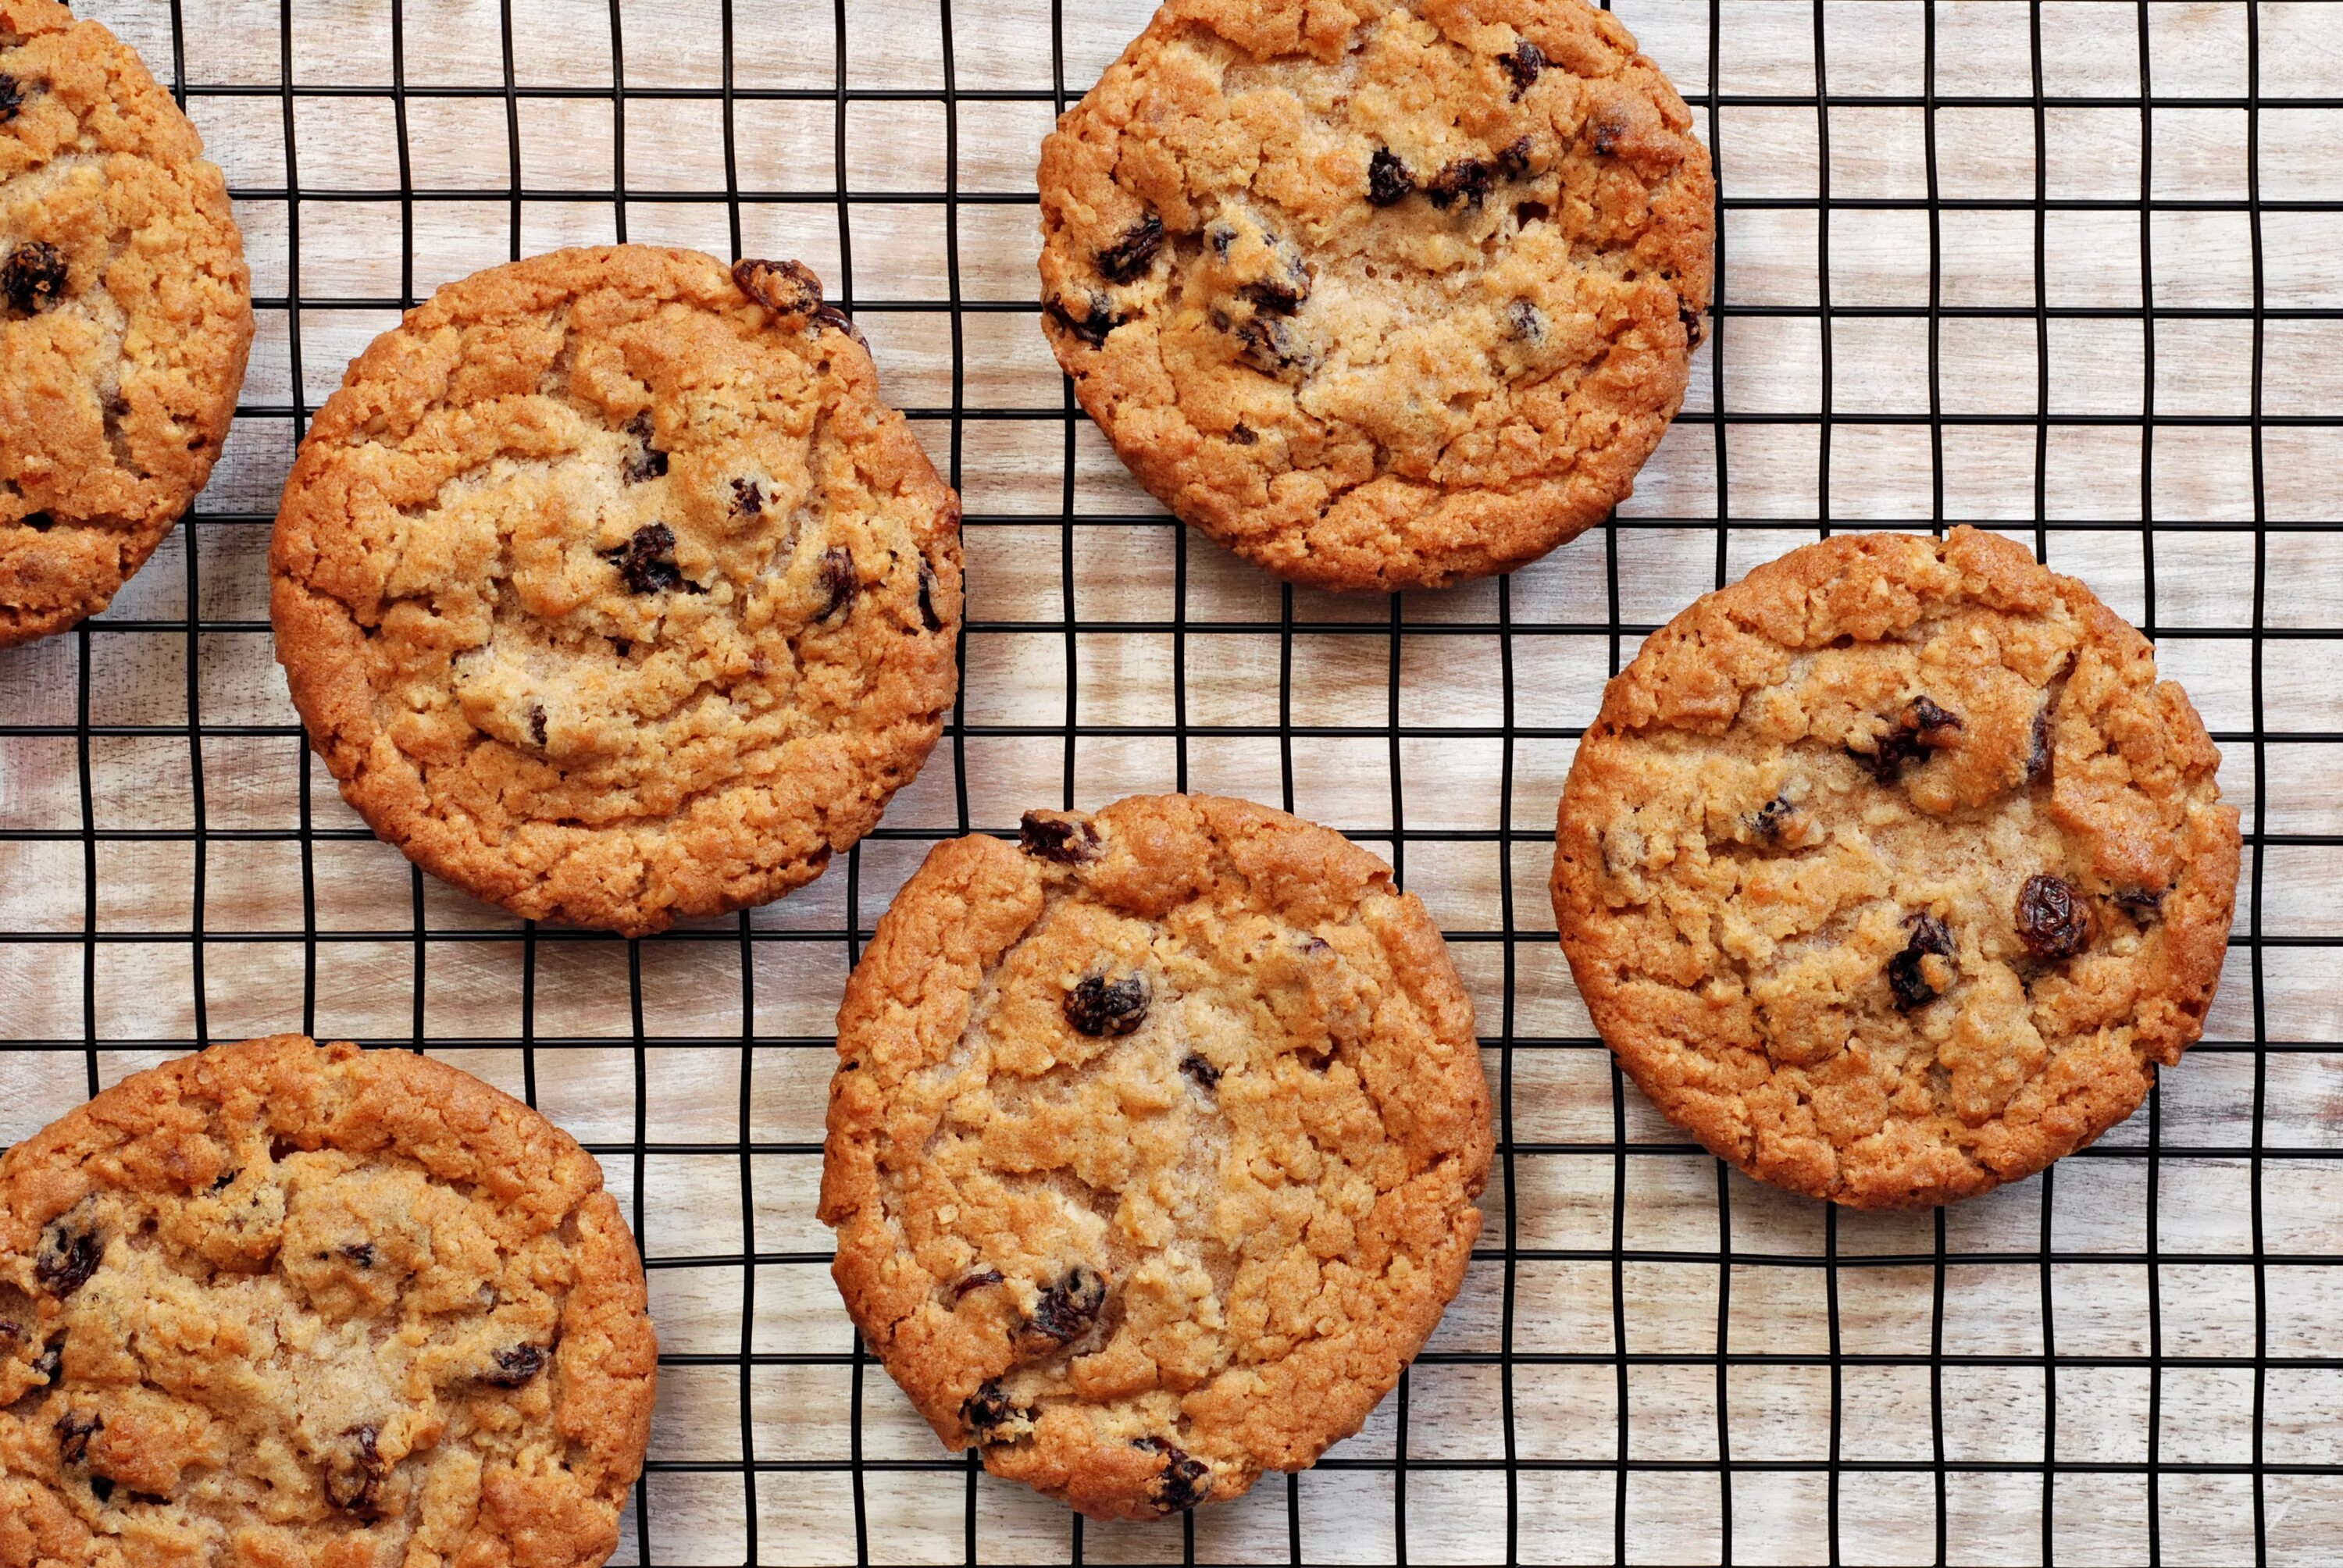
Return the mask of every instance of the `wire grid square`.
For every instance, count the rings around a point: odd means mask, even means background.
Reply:
[[[240,417],[206,496],[105,617],[0,662],[0,1135],[18,1138],[120,1076],[203,1043],[287,1028],[430,1050],[541,1106],[598,1154],[643,1242],[665,1353],[652,1454],[618,1562],[669,1564],[818,1561],[2312,1562],[2342,1525],[2343,1004],[2333,983],[2343,892],[2343,701],[2322,662],[2342,628],[2343,35],[2318,5],[1621,0],[1618,8],[1690,100],[1722,176],[1720,303],[1682,417],[1613,523],[1507,579],[1384,601],[1286,588],[1166,520],[1075,409],[1033,321],[1037,139],[1147,19],[1145,0],[1022,0],[956,15],[949,1],[92,0],[178,91],[227,174],[255,271],[259,332]],[[948,1455],[857,1345],[827,1278],[828,1233],[812,1220],[835,1001],[875,918],[936,839],[1010,827],[1026,807],[1173,787],[1248,794],[1332,823],[1388,855],[1450,932],[1504,1113],[1487,1227],[1462,1294],[1399,1391],[1317,1468],[1170,1526],[1091,1526]],[[353,353],[441,281],[551,246],[628,238],[806,259],[860,317],[896,399],[968,504],[964,693],[944,743],[875,835],[812,887],[767,908],[639,943],[522,926],[427,879],[366,831],[305,749],[266,641],[265,539],[297,436]],[[2043,1178],[1930,1215],[1845,1215],[1748,1182],[1687,1144],[1620,1080],[1568,980],[1544,891],[1554,799],[1603,681],[1692,596],[1833,528],[1995,521],[2148,630],[2217,732],[2250,849],[2228,971],[2205,1040],[2134,1120]]]

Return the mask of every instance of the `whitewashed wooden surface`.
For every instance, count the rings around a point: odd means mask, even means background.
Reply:
[[[1939,454],[1926,414],[1928,324],[1921,316],[1834,320],[1826,458],[1818,424],[1731,427],[1732,575],[1814,537],[1826,487],[1839,524],[1986,520],[2032,539],[2039,493],[2051,560],[2164,635],[2159,655],[2221,732],[2252,729],[2253,535],[2197,526],[2343,517],[2343,446],[2330,427],[2056,424],[2038,442],[2032,415],[2244,414],[2251,407],[2252,324],[2219,317],[2053,318],[2039,357],[2034,305],[2243,307],[2253,303],[2255,229],[2237,211],[2054,210],[2040,273],[2026,108],[1940,109],[1934,175],[1944,196],[2010,200],[1945,216]],[[540,941],[363,838],[317,841],[311,858],[319,931],[377,939],[304,940],[301,849],[290,839],[186,843],[106,840],[91,993],[103,1079],[206,1036],[414,1037],[418,966],[432,1049],[518,1092],[526,986],[539,1104],[594,1144],[811,1146],[848,961],[843,936],[759,943]],[[2276,1358],[2343,1355],[2343,1271],[2247,1263],[2255,1059],[2241,1050],[2195,1055],[2166,1081],[2156,1236],[2147,1236],[2147,1164],[2101,1158],[1946,1216],[1942,1452],[1954,1463],[2041,1461],[2134,1467],[2060,1473],[2048,1531],[2066,1562],[2147,1561],[2149,1271],[1962,1261],[2042,1245],[2136,1256],[2152,1240],[2162,1352],[2157,1459],[2171,1465],[2252,1458],[2257,1312]],[[613,7],[583,0],[511,0],[510,55],[520,83],[598,89],[575,97],[279,95],[388,86],[394,9],[386,0],[184,0],[176,38],[190,81],[266,89],[190,105],[232,183],[265,308],[246,401],[314,408],[391,313],[311,304],[301,313],[297,387],[285,298],[296,229],[282,193],[297,157],[298,282],[305,300],[390,299],[506,258],[512,246],[508,113],[527,189],[608,192],[614,186]],[[1797,1462],[1731,1478],[1735,1561],[1820,1560],[1834,1453],[1926,1464],[1938,1452],[1926,1365],[1735,1366],[1718,1414],[1720,1317],[1725,1349],[1924,1358],[1931,1350],[1936,1270],[1734,1265],[1719,1312],[1721,1240],[1739,1253],[1923,1254],[1929,1217],[1839,1216],[1738,1179],[1722,1219],[1713,1161],[1634,1155],[1616,1193],[1610,1154],[1520,1156],[1513,1221],[1523,1247],[1669,1253],[1616,1280],[1634,1462]],[[1409,829],[1522,829],[1511,858],[1521,1035],[1587,1031],[1544,901],[1550,823],[1571,746],[1406,736],[1407,726],[1502,721],[1501,650],[1494,636],[1296,636],[1291,719],[1352,732],[1291,743],[1293,805],[1371,842],[1392,828],[1396,756]],[[971,638],[965,677],[971,724],[1061,725],[1068,559],[1083,622],[1072,702],[1082,724],[1170,726],[1176,533],[1171,526],[1061,526],[1063,431],[1046,419],[920,424],[940,467],[958,457],[972,618],[1042,624]],[[669,1367],[658,1414],[648,1531],[631,1514],[618,1562],[850,1560],[856,1524],[849,1474],[772,1470],[743,1487],[744,1436],[755,1459],[842,1462],[850,1450],[851,1375],[845,1366]],[[96,633],[90,719],[179,732],[90,747],[100,829],[287,831],[300,825],[298,742],[215,729],[293,723],[265,631]],[[1826,164],[1812,105],[1726,107],[1716,125],[1727,196],[1918,201],[1927,191],[1923,14],[1912,4],[1830,5],[1821,31],[1832,113]],[[2247,196],[2247,14],[2237,4],[2147,7],[2148,64],[2160,106],[2051,107],[2039,176],[2050,196]],[[858,202],[850,216],[856,297],[891,396],[948,408],[953,287],[970,301],[1031,302],[1033,209]],[[824,1254],[816,1154],[604,1156],[653,1259]],[[1507,1448],[1494,1365],[1419,1367],[1405,1427],[1405,1550],[1416,1561],[1493,1561],[1504,1552]],[[290,457],[291,419],[256,413],[240,423],[202,509],[248,518],[178,531],[108,618],[266,620],[265,523]],[[0,1042],[84,1040],[83,848],[77,839],[0,840]],[[2267,1059],[2263,1133],[2270,1145],[2335,1150],[2267,1165],[2258,1202],[2268,1254],[2343,1252],[2343,1057],[2299,1050]],[[754,1321],[742,1324],[743,1270],[663,1265],[652,1272],[662,1344],[671,1352],[844,1352],[850,1332],[819,1261],[756,1269]],[[1631,627],[1662,621],[1715,579],[1718,455],[1714,426],[1684,424],[1660,448],[1625,514],[1684,521],[1616,535],[1616,613]],[[2343,627],[2343,540],[2268,534],[2264,725],[2277,734],[2343,730],[2332,644],[2288,635]],[[948,745],[892,809],[890,829],[950,829],[959,786],[979,827],[1058,801],[1065,744],[1013,737]],[[1514,1370],[1513,1450],[1524,1460],[1614,1460],[1622,1426],[1616,1364],[1523,1365]],[[1825,359],[1812,315],[1729,317],[1718,328],[1723,406],[1735,414],[1822,407]],[[1838,210],[1827,233],[1833,306],[1926,306],[1930,230],[1918,206]],[[721,193],[723,106],[714,99],[630,96],[624,106],[625,188]],[[840,176],[828,101],[735,103],[737,179],[749,192],[830,192]],[[856,102],[845,112],[844,180],[858,193],[945,187],[947,118],[938,102]],[[1823,237],[1811,207],[1737,207],[1726,232],[1728,306],[1813,305]],[[1523,1141],[1604,1144],[1614,1135],[1608,1060],[1597,1050],[1516,1054],[1512,1131]],[[1518,1264],[1513,1346],[1609,1355],[1616,1344],[1609,1261]],[[2136,6],[2042,8],[2041,72],[2052,97],[2127,98],[2139,91]],[[872,1559],[959,1561],[967,1483],[960,1472],[871,1471],[861,1483]],[[397,14],[409,86],[500,87],[505,33],[490,0],[408,0]],[[2040,1472],[1952,1473],[1940,1521],[1952,1562],[2035,1562],[2042,1555]],[[1815,16],[1789,0],[1721,6],[1718,85],[1730,94],[1811,97]],[[739,88],[830,88],[837,79],[831,7],[738,0],[731,79]],[[616,7],[629,90],[714,89],[725,53],[718,1]],[[1533,1561],[1611,1561],[1614,1473],[1531,1469],[1518,1474],[1519,1551]],[[1296,1487],[1302,1553],[1324,1561],[1388,1560],[1400,1545],[1389,1470],[1320,1470]],[[1925,1470],[1843,1474],[1836,1523],[1845,1561],[1936,1557],[1936,1479]],[[1192,726],[1273,727],[1281,709],[1273,633],[1190,634],[1185,681]],[[948,23],[934,0],[847,0],[848,83],[940,89]],[[968,313],[960,395],[970,408],[1057,408],[1061,382],[1030,310]],[[1726,1549],[1716,1473],[1637,1470],[1624,1538],[1635,1562],[1716,1561]],[[960,88],[1052,84],[1050,5],[1025,0],[953,9],[950,58]],[[1936,90],[2025,95],[2032,68],[2027,6],[1940,5]],[[2166,1473],[2157,1548],[2173,1563],[2253,1560],[2250,1476]],[[2258,219],[2263,295],[2271,307],[2343,307],[2343,219],[2271,210]],[[2343,111],[2265,107],[2258,194],[2271,201],[2343,201]],[[2261,397],[2270,416],[2343,416],[2343,321],[2268,322]],[[1048,104],[961,102],[953,124],[962,193],[1029,193]],[[1610,639],[1516,636],[1516,720],[1581,725],[1611,667]],[[2275,1367],[2266,1380],[2260,1457],[2276,1466],[2343,1463],[2333,1370]],[[1492,843],[1411,841],[1405,876],[1453,932],[1503,931],[1501,863]],[[2343,96],[2343,19],[2330,6],[2265,5],[2261,92]],[[2271,1040],[2343,1041],[2335,948],[2268,948],[2259,1004]],[[81,827],[71,737],[0,739],[0,828]],[[865,846],[851,892],[843,864],[755,930],[866,929],[925,846]],[[2263,929],[2331,938],[2343,926],[2343,868],[2324,846],[2262,857]],[[2259,1506],[2269,1562],[2334,1562],[2343,1476],[2268,1474]],[[2272,742],[2260,821],[2273,834],[2343,832],[2331,745]],[[1514,622],[1601,624],[1613,613],[1601,535],[1514,577]],[[1167,736],[1084,737],[1074,749],[1081,806],[1173,787],[1180,749]],[[75,638],[0,654],[0,717],[70,726],[81,685]],[[0,1049],[0,1140],[17,1138],[85,1091],[81,1053]],[[1018,1489],[978,1483],[979,1553],[987,1560],[1064,1559],[1070,1517]],[[840,284],[836,203],[742,205],[743,250],[810,262]],[[1187,555],[1188,622],[1276,620],[1277,586],[1199,539]],[[1619,0],[1647,47],[1688,94],[1711,75],[1706,0]],[[1278,802],[1282,749],[1273,735],[1192,736],[1188,785]],[[1284,1560],[1286,1486],[1198,1516],[1198,1558]],[[1067,0],[1063,84],[1078,95],[1145,20],[1140,0]],[[731,253],[723,201],[628,200],[624,236]],[[861,1378],[860,1453],[872,1462],[941,1452],[881,1373]],[[1086,424],[1073,440],[1076,518],[1156,510]],[[611,200],[524,203],[524,252],[618,237]],[[1433,1347],[1500,1350],[1504,1269],[1479,1264]],[[85,0],[167,75],[173,18],[156,0]],[[1178,1556],[1178,1525],[1084,1533],[1091,1561]],[[1503,1026],[1503,944],[1463,941],[1485,1038]],[[1415,598],[1407,625],[1497,618],[1493,583]],[[2241,949],[2214,1010],[2210,1038],[2255,1034],[2251,957]],[[1302,621],[1388,622],[1388,603],[1295,595]],[[1391,1401],[1337,1456],[1389,1460],[1400,1442]],[[2255,821],[2253,748],[2227,745],[2223,786]],[[321,830],[357,827],[317,769],[308,776]],[[1690,408],[1720,402],[1713,344],[1697,360]],[[414,206],[335,196],[397,187],[403,144]],[[200,803],[186,737],[191,684],[203,732]],[[2138,528],[2073,527],[2155,518],[2155,603]],[[1628,1094],[1632,1141],[1671,1135]]]

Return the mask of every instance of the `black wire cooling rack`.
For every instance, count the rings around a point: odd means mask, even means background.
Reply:
[[[1169,524],[1122,477],[1055,373],[1034,321],[1032,157],[1040,136],[1146,18],[1131,0],[628,5],[550,0],[90,0],[173,84],[227,172],[256,269],[260,347],[226,459],[195,516],[105,617],[0,662],[0,1136],[18,1137],[137,1064],[216,1040],[283,1028],[441,1052],[544,1105],[601,1156],[643,1242],[665,1349],[655,1448],[617,1560],[672,1564],[847,1560],[2332,1561],[2343,1518],[2343,715],[2328,666],[2342,628],[2343,15],[2322,5],[1621,0],[1620,10],[1684,91],[1722,173],[1719,306],[1687,408],[1623,515],[1531,569],[1451,593],[1360,601],[1282,588]],[[1475,995],[1503,1120],[1488,1222],[1464,1297],[1367,1431],[1310,1472],[1172,1524],[1090,1527],[940,1450],[851,1338],[811,1215],[831,1010],[886,896],[936,839],[1011,828],[1021,808],[1188,787],[1252,795],[1327,820],[1384,852],[1443,920]],[[872,337],[889,385],[968,502],[967,684],[944,743],[880,830],[814,887],[764,910],[639,942],[518,926],[448,893],[370,839],[312,761],[269,663],[264,543],[290,450],[347,356],[441,280],[565,242],[635,238],[809,259]],[[2247,819],[2247,885],[2209,1036],[2128,1125],[2036,1181],[1931,1216],[1845,1216],[1754,1187],[1680,1140],[1622,1082],[1570,993],[1544,900],[1554,798],[1600,682],[1684,601],[1825,530],[1968,520],[2006,528],[2141,624],[2207,713]]]

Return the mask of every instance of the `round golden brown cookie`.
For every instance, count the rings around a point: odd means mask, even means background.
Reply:
[[[900,414],[884,404],[866,347],[802,266],[639,246],[563,251],[488,270],[445,287],[360,356],[313,425],[287,482],[272,545],[273,612],[278,656],[316,749],[375,830],[437,875],[525,917],[640,933],[765,901],[809,880],[875,825],[893,792],[918,773],[954,697],[960,586],[957,497],[937,476]]]
[[[820,1216],[839,1231],[833,1274],[861,1334],[950,1447],[979,1446],[986,1467],[1102,1517],[1150,1518],[1244,1493],[1265,1469],[1300,1470],[1360,1425],[1423,1342],[1464,1278],[1492,1151],[1490,1105],[1469,1003],[1436,926],[1382,861],[1330,830],[1242,800],[1171,795],[1127,799],[1092,815],[1029,812],[1019,845],[977,836],[939,845],[893,902],[847,988],[831,1092]]]
[[[1753,1176],[1856,1207],[1934,1205],[2030,1175],[2124,1120],[2198,1034],[2223,964],[2239,860],[2237,812],[2218,803],[2217,752],[2181,689],[2158,681],[2149,644],[2074,579],[2052,574],[2010,541],[1961,527],[1943,539],[1893,534],[1843,536],[1799,549],[1702,598],[1653,637],[1617,678],[1580,745],[1560,809],[1553,893],[1563,944],[1597,1027],[1634,1081],[1669,1118]]]
[[[203,488],[229,427],[254,331],[248,269],[220,170],[202,157],[198,133],[136,55],[104,27],[46,0],[0,0],[0,648],[54,633],[105,608]]]
[[[1714,182],[1685,106],[1618,21],[1579,0],[1172,0],[1045,143],[1041,164],[1044,327],[1082,403],[1141,483],[1176,512],[1250,559],[1295,581],[1340,590],[1433,587],[1513,567],[1571,539],[1624,498],[1680,405],[1711,286]]]
[[[593,1158],[535,1111],[458,1069],[415,1055],[280,1036],[216,1048],[130,1077],[0,1158],[0,1568],[55,1564],[528,1564],[561,1568],[601,1563],[616,1546],[620,1509],[646,1453],[658,1352],[638,1252]]]

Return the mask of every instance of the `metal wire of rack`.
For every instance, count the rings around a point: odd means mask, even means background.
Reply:
[[[2343,936],[2343,715],[2319,668],[2343,628],[2343,377],[2326,366],[2343,324],[2343,18],[2312,5],[1618,0],[1685,95],[1721,166],[1720,303],[1687,408],[1621,516],[1531,569],[1452,593],[1345,601],[1273,585],[1173,526],[1125,479],[1081,416],[1033,327],[1031,158],[1041,134],[1146,19],[1142,0],[814,1],[94,0],[176,89],[226,169],[255,265],[262,340],[226,460],[194,516],[106,615],[0,664],[0,1137],[18,1137],[138,1064],[217,1040],[283,1028],[443,1053],[549,1110],[601,1157],[642,1241],[665,1345],[661,1412],[618,1561],[669,1564],[852,1560],[2319,1561],[2343,1522],[2343,1010],[2333,979]],[[1442,919],[1474,992],[1503,1121],[1488,1223],[1464,1296],[1370,1427],[1310,1473],[1163,1527],[1090,1526],[943,1453],[866,1357],[829,1292],[827,1236],[810,1222],[830,1010],[886,897],[937,839],[1012,828],[1020,809],[1172,787],[1249,794],[1329,821],[1383,852]],[[639,941],[517,925],[451,894],[374,842],[313,762],[269,664],[264,544],[289,453],[345,357],[441,280],[558,243],[633,237],[809,259],[871,336],[889,386],[969,504],[965,687],[943,744],[882,829],[812,888],[769,909]],[[2137,620],[2209,716],[2249,853],[2228,975],[2206,1040],[2127,1126],[2044,1177],[1951,1211],[1856,1217],[1787,1200],[1727,1172],[1641,1104],[1577,1010],[1544,905],[1553,799],[1598,687],[1684,601],[1823,530],[1973,520],[2005,527]]]

